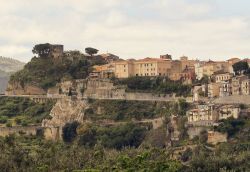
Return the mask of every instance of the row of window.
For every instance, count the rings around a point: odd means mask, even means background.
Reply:
[[[222,80],[227,80],[231,78],[228,76],[217,76],[216,79],[217,81]]]

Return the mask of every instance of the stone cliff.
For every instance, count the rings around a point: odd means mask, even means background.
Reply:
[[[62,100],[58,100],[58,101],[53,108],[50,113],[51,118],[50,120],[46,119],[45,118],[42,122],[42,127],[46,128],[44,134],[46,139],[50,139],[54,140],[57,139],[61,139],[62,133],[62,129],[65,124],[68,123],[75,121],[82,123],[83,121],[84,113],[84,109],[88,107],[87,103],[84,101],[77,99],[71,100],[73,99],[60,99]]]
[[[5,94],[8,95],[42,95],[46,94],[46,91],[41,88],[31,84],[23,84],[19,82],[9,82],[9,83],[6,90]]]

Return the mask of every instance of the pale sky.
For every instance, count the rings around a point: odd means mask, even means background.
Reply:
[[[157,57],[161,54],[171,54],[175,58],[185,55],[194,59],[198,58],[202,60],[212,59],[217,60],[224,60],[231,57],[236,57],[245,58],[250,56],[250,0],[39,0],[0,0],[0,56],[11,57],[26,62],[33,56],[31,52],[33,45],[40,43],[48,43],[64,44],[66,50],[72,50],[76,49],[84,51],[84,48],[90,46],[99,49],[101,53],[109,52],[117,55],[124,59],[129,58]]]

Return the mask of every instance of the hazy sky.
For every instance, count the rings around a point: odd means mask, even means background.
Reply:
[[[250,0],[39,0],[0,0],[0,55],[18,59],[22,61],[27,61],[33,56],[31,51],[34,44],[43,43],[47,42],[52,43],[64,44],[66,50],[78,49],[83,51],[85,47],[90,46],[97,48],[103,53],[108,52],[118,55],[122,58],[130,58],[157,57],[161,54],[171,54],[176,58],[186,55],[192,58],[207,59],[225,59],[231,57],[239,57],[244,58],[250,55]]]

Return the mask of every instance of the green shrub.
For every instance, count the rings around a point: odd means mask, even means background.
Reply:
[[[8,121],[6,124],[6,127],[12,127],[12,122]]]
[[[156,93],[169,94],[176,93],[178,97],[179,96],[187,96],[191,94],[191,85],[183,85],[181,81],[172,81],[166,77],[148,77],[142,76],[144,77],[135,76],[137,77],[130,77],[126,79],[113,79],[113,80],[115,83],[116,84],[126,85],[128,89],[128,91],[136,91],[151,92]]]
[[[8,117],[6,116],[0,116],[0,124],[4,124],[8,121]]]
[[[123,125],[110,127],[91,127],[87,129],[84,133],[81,133],[79,140],[79,144],[82,145],[89,146],[93,146],[98,143],[102,144],[105,147],[110,148],[121,149],[128,146],[131,147],[138,147],[142,142],[145,136],[145,131],[146,131],[145,127],[138,126],[134,124],[128,124]]]

